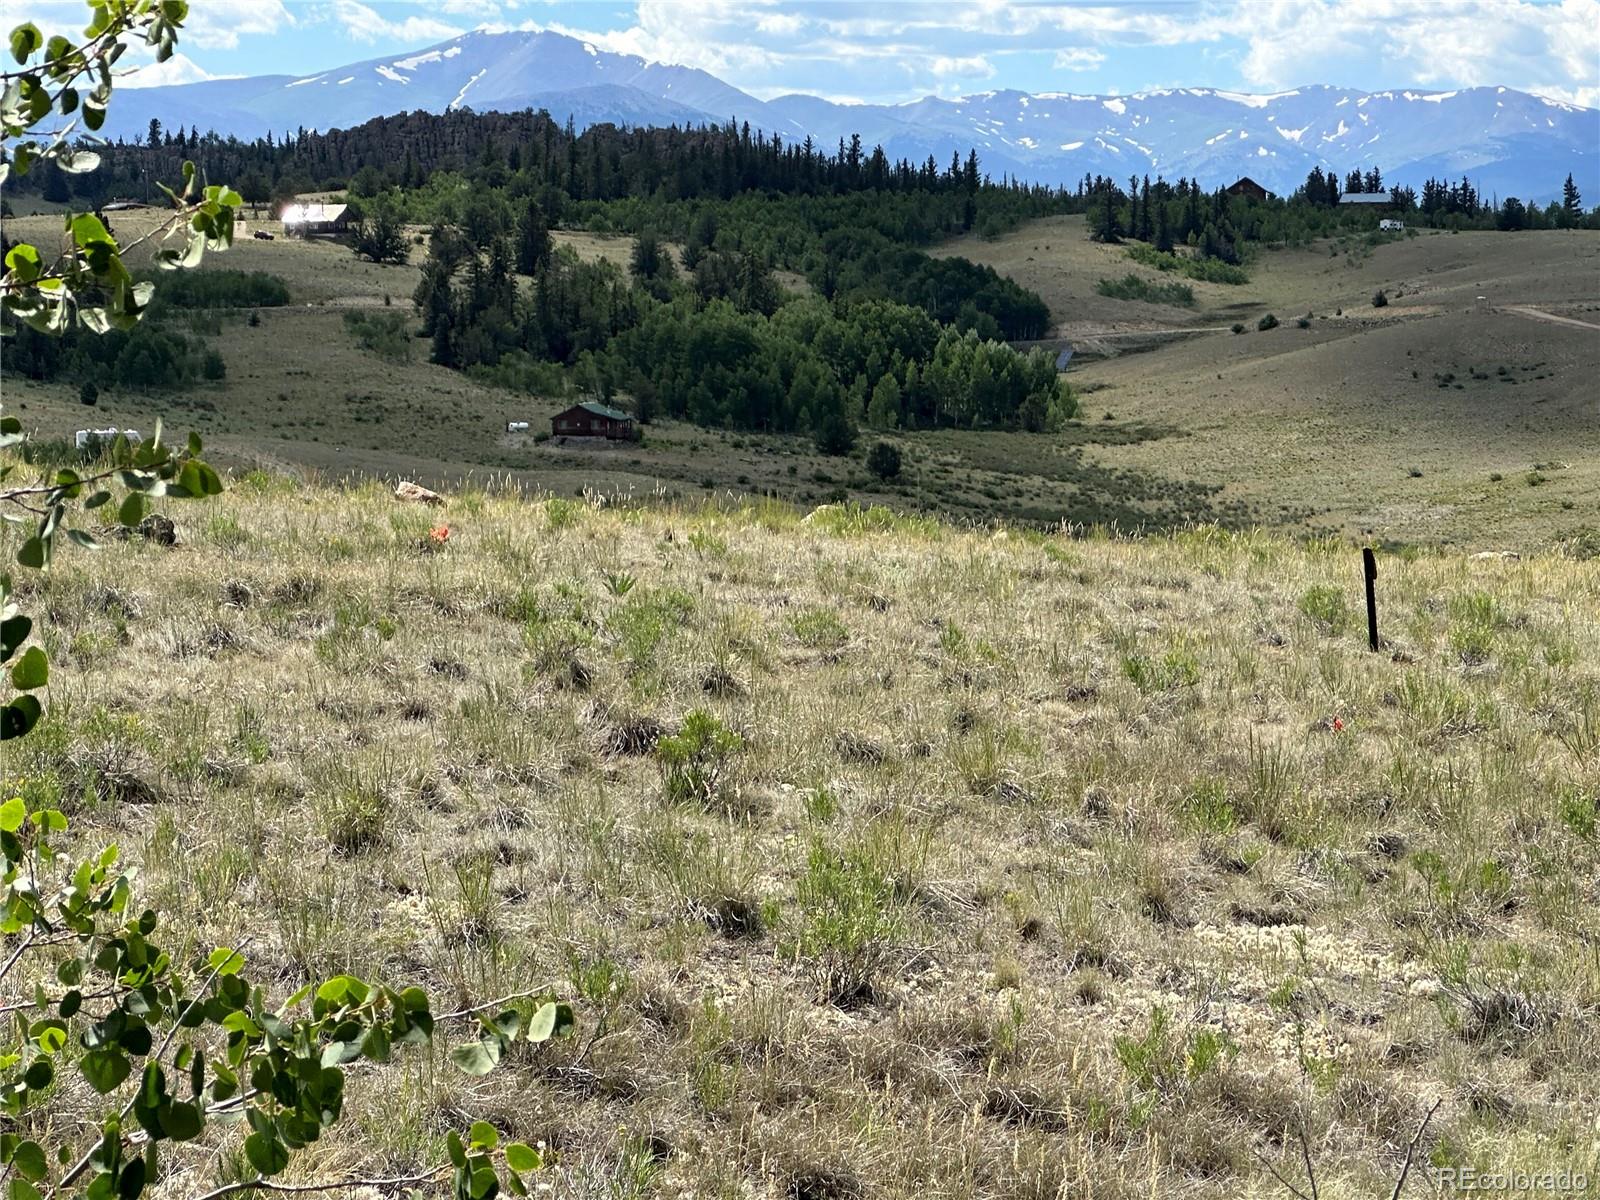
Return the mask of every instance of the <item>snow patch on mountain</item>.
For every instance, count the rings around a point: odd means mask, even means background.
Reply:
[[[487,68],[473,75],[463,86],[448,106],[448,110],[454,110],[460,107],[467,91],[487,73]]]

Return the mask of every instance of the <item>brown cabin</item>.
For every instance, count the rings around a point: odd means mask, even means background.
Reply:
[[[594,402],[583,402],[552,416],[552,436],[602,437],[613,440],[630,440],[638,436],[633,416],[618,409]]]
[[[1225,189],[1226,194],[1233,196],[1241,196],[1257,201],[1265,201],[1270,193],[1261,185],[1249,177],[1242,177]]]

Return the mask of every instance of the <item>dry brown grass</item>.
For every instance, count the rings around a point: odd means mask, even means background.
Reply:
[[[1592,567],[1552,557],[1486,564],[1440,553],[1385,560],[1380,582],[1389,652],[1368,654],[1358,618],[1359,558],[1350,547],[1206,529],[1139,543],[977,532],[837,510],[628,506],[472,492],[452,497],[446,550],[418,549],[436,514],[397,504],[379,485],[345,492],[253,474],[217,501],[180,507],[177,549],[127,543],[62,556],[29,604],[50,616],[54,672],[48,721],[3,766],[31,804],[60,804],[84,838],[115,838],[142,867],[145,891],[204,947],[255,929],[254,966],[286,992],[308,976],[343,969],[430,985],[448,1008],[551,980],[581,1011],[581,1036],[471,1084],[428,1057],[356,1077],[341,1139],[318,1150],[321,1164],[403,1168],[439,1158],[444,1132],[466,1112],[562,1152],[557,1195],[827,1197],[1283,1196],[1255,1153],[1297,1179],[1296,1128],[1308,1132],[1326,1197],[1384,1194],[1421,1111],[1445,1098],[1424,1150],[1437,1164],[1574,1167],[1600,1179],[1592,1115],[1599,1100],[1600,645]],[[668,802],[659,744],[702,708],[742,738],[712,785]],[[220,1169],[204,1156],[172,1160],[174,1196]]]

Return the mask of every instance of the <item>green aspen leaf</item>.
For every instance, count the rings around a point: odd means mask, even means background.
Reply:
[[[100,218],[91,213],[76,214],[71,220],[70,230],[77,245],[86,250],[98,244],[109,244],[115,253],[115,244]]]
[[[537,1150],[525,1143],[517,1142],[508,1145],[504,1151],[508,1168],[520,1174],[541,1169],[543,1165],[543,1158]]]
[[[492,1166],[479,1166],[472,1170],[470,1177],[470,1193],[472,1200],[494,1200],[499,1191],[499,1180]]]
[[[57,161],[62,171],[71,174],[89,173],[99,168],[101,162],[101,155],[85,150],[77,150],[60,155]],[[73,105],[76,106],[76,93],[73,93]]]
[[[85,531],[77,529],[68,529],[65,534],[71,542],[83,549],[90,550],[97,550],[101,548],[99,542],[91,535]]]
[[[119,507],[118,514],[119,522],[125,527],[131,528],[137,526],[147,514],[149,504],[145,495],[140,492],[131,492],[124,499]]]
[[[24,543],[17,553],[17,562],[24,566],[42,570],[47,568],[50,557],[50,544],[37,536],[32,536]]]
[[[237,950],[225,947],[218,947],[212,951],[207,960],[207,968],[220,976],[228,976],[237,975],[244,965],[245,960]]]
[[[45,1178],[48,1172],[48,1162],[43,1148],[36,1142],[27,1139],[18,1145],[11,1160],[13,1168],[29,1182],[37,1182]]]
[[[160,1112],[160,1123],[167,1137],[175,1141],[184,1141],[193,1139],[203,1131],[204,1123],[200,1111],[196,1105],[185,1102],[175,1102],[163,1107]]]
[[[20,829],[26,817],[26,808],[23,800],[19,797],[13,797],[0,806],[0,832],[13,833]]]
[[[45,652],[40,646],[31,646],[23,654],[11,671],[12,685],[20,691],[31,691],[44,686],[49,680],[49,661]]]
[[[31,244],[21,243],[12,247],[5,257],[5,264],[8,270],[14,273],[22,284],[32,283],[38,277],[42,268],[37,250]]]
[[[489,1074],[499,1063],[502,1052],[501,1046],[498,1040],[488,1041],[482,1040],[453,1048],[450,1055],[451,1060],[460,1071],[469,1076],[481,1076]]]
[[[387,1061],[391,1051],[390,1040],[387,1028],[381,1025],[375,1025],[368,1032],[361,1045],[361,1052],[369,1059],[380,1062]]]
[[[108,1094],[128,1078],[131,1073],[131,1066],[125,1054],[115,1050],[97,1049],[85,1054],[79,1063],[80,1069],[92,1088],[101,1095]]]
[[[259,1132],[253,1132],[245,1141],[245,1154],[252,1166],[264,1176],[271,1176],[279,1173],[287,1167],[289,1160],[289,1152],[282,1142],[275,1137],[263,1135]]]
[[[18,64],[23,63],[44,44],[44,38],[40,30],[31,21],[11,30],[10,46],[12,54]]]
[[[18,1178],[11,1181],[7,1194],[8,1200],[42,1200],[42,1195],[33,1184],[23,1179]]]
[[[572,1030],[575,1025],[575,1018],[571,1007],[565,1003],[551,1002],[541,1007],[530,1020],[526,1035],[528,1042],[542,1042],[552,1037],[563,1036]]]
[[[453,1166],[459,1170],[464,1169],[467,1162],[465,1150],[461,1139],[458,1133],[453,1129],[447,1132],[447,1150],[449,1159]]]
[[[32,619],[21,613],[0,621],[0,663],[7,662],[26,640],[32,628]]]
[[[471,1125],[469,1135],[474,1149],[493,1150],[499,1143],[499,1133],[490,1122],[480,1120]]]
[[[33,729],[42,715],[42,707],[37,699],[29,694],[16,697],[0,711],[0,741],[10,740],[24,736]]]

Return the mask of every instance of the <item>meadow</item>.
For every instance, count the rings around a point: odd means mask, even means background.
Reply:
[[[1382,653],[1367,650],[1357,554],[1348,543],[1204,526],[1134,541],[967,528],[861,507],[530,496],[504,482],[454,491],[443,511],[402,504],[379,482],[346,487],[252,469],[219,498],[176,506],[177,547],[132,540],[65,554],[28,586],[54,661],[47,720],[4,761],[5,782],[34,806],[60,806],[86,845],[113,839],[136,864],[143,896],[201,948],[253,933],[252,970],[284,992],[339,970],[433,988],[441,1011],[548,984],[578,1009],[577,1037],[519,1053],[486,1079],[466,1080],[426,1050],[353,1070],[344,1122],[284,1179],[413,1168],[442,1159],[445,1131],[473,1117],[558,1151],[549,1194],[592,1197],[1284,1197],[1312,1161],[1323,1197],[1387,1196],[1425,1113],[1410,1193],[1425,1194],[1429,1167],[1600,1172],[1594,1113],[1600,1102],[1600,645],[1592,564],[1552,552],[1512,561],[1428,549],[1381,555]],[[234,1133],[165,1156],[171,1197],[244,1175]],[[65,1084],[52,1109],[67,1122],[79,1100]]]
[[[1088,239],[1081,216],[1036,220],[996,239],[965,236],[938,249],[989,264],[1045,296],[1058,322],[1047,345],[1078,350],[1066,377],[1081,401],[1081,418],[1056,435],[979,431],[892,432],[906,466],[899,479],[877,480],[861,466],[862,451],[879,436],[866,429],[853,459],[822,457],[806,437],[727,432],[659,421],[640,444],[616,447],[555,446],[534,437],[573,398],[495,388],[428,363],[428,342],[404,337],[366,345],[349,316],[410,327],[421,245],[405,267],[361,263],[336,244],[246,238],[202,267],[270,272],[287,282],[293,303],[248,314],[209,314],[208,339],[227,363],[226,379],[186,393],[107,388],[92,413],[79,404],[76,386],[8,379],[7,398],[34,430],[54,438],[91,423],[147,428],[157,416],[202,432],[217,455],[236,466],[452,483],[497,475],[568,497],[589,489],[680,498],[777,496],[805,506],[846,499],[959,521],[1165,529],[1201,521],[1461,548],[1546,549],[1600,524],[1600,463],[1592,449],[1600,419],[1585,382],[1600,363],[1600,297],[1593,291],[1600,236],[1592,232],[1462,233],[1328,241],[1303,249],[1262,250],[1242,285],[1179,277]],[[629,238],[559,230],[555,238],[585,257],[627,262]],[[1099,286],[1140,279],[1133,295],[1192,294],[1193,305],[1120,298]],[[57,219],[41,215],[7,223],[47,243]],[[510,420],[530,420],[533,435],[506,435]],[[119,214],[118,229],[137,230],[139,214]],[[1535,319],[1527,308],[1577,324]],[[1267,312],[1279,326],[1257,332]]]

